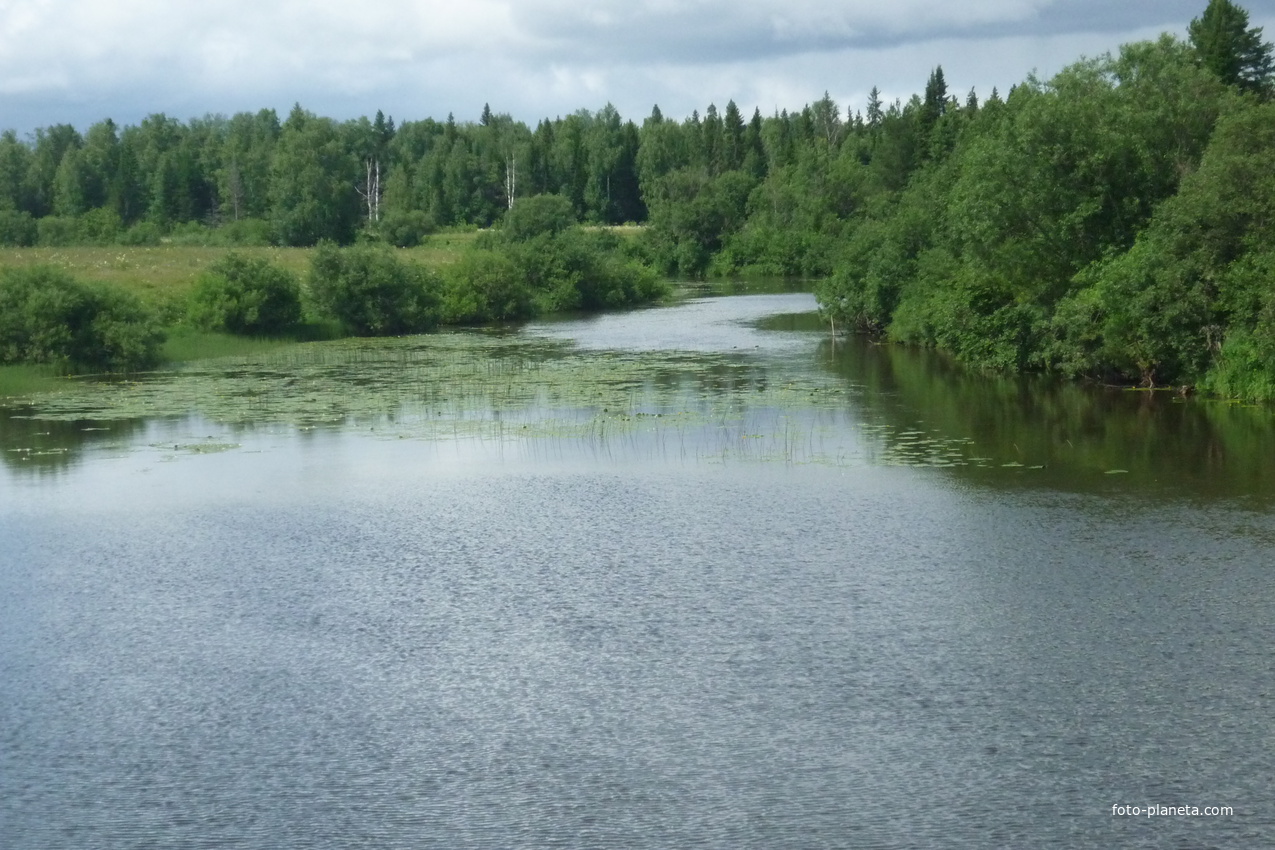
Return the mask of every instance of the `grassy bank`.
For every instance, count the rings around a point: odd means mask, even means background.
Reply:
[[[667,286],[633,256],[633,228],[605,234],[610,228],[553,227],[540,209],[553,201],[529,204],[509,228],[486,234],[476,231],[437,234],[421,247],[385,251],[367,246],[344,248],[215,247],[187,245],[0,248],[0,280],[7,323],[0,325],[0,339],[8,362],[49,363],[48,368],[13,366],[4,373],[0,395],[9,396],[58,387],[64,374],[147,372],[171,364],[230,356],[250,356],[307,341],[423,332],[444,325],[485,324],[565,311],[610,309],[653,300],[667,294]]]
[[[186,302],[201,274],[231,251],[246,256],[263,258],[304,278],[310,266],[311,248],[249,247],[230,248],[174,245],[154,246],[97,246],[0,248],[0,268],[39,265],[51,266],[66,271],[81,281],[113,284],[133,293],[149,304],[163,310],[167,305]],[[478,231],[433,234],[422,247],[398,250],[404,258],[435,269],[457,262],[465,249],[478,237]]]

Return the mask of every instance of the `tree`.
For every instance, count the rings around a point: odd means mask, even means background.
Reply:
[[[921,127],[924,132],[928,133],[945,113],[947,101],[947,88],[942,67],[937,65],[927,81],[921,115]]]
[[[54,187],[54,211],[57,215],[71,217],[80,215],[90,209],[89,194],[90,173],[80,149],[73,148],[68,150],[62,159],[55,174]]]
[[[244,217],[263,218],[268,214],[270,170],[275,144],[280,133],[279,120],[274,110],[262,110],[255,114],[241,112],[232,117],[228,123],[220,157],[221,165],[215,176],[217,182],[223,220],[237,220]]]
[[[271,174],[270,193],[272,216],[278,233],[284,242],[291,245],[312,245],[323,238],[346,243],[352,239],[360,216],[360,202],[355,188],[360,172],[358,161],[345,150],[337,126],[329,119],[318,118],[296,106],[286,121],[276,147]]]
[[[874,128],[879,127],[882,122],[884,117],[883,106],[880,96],[880,92],[878,86],[873,86],[869,94],[866,116],[867,123],[870,128]]]
[[[30,166],[31,154],[30,148],[18,140],[14,131],[4,131],[0,136],[0,210],[26,211],[28,205],[24,185],[24,181]]]
[[[823,151],[830,154],[840,144],[843,128],[839,107],[826,90],[823,97],[814,104],[810,109],[814,135]]]
[[[738,108],[733,99],[727,104],[723,120],[724,124],[724,140],[723,165],[726,170],[733,170],[742,167],[745,155],[744,146],[745,125]]]
[[[64,124],[36,130],[34,149],[30,158],[26,182],[24,189],[30,204],[29,212],[36,217],[47,215],[53,211],[56,173],[67,150],[78,149],[82,144],[82,139],[73,126]]]
[[[1228,0],[1212,0],[1202,15],[1191,22],[1188,29],[1190,42],[1197,54],[1201,64],[1229,85],[1234,85],[1245,91],[1265,91],[1269,86],[1272,74],[1272,44],[1262,42],[1262,27],[1248,27],[1249,17],[1246,11]]]

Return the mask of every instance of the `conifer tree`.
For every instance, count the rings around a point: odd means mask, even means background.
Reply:
[[[869,94],[869,98],[867,106],[866,117],[868,127],[875,129],[880,126],[884,117],[883,105],[878,87],[874,86]]]
[[[1188,29],[1190,42],[1197,54],[1201,64],[1229,85],[1234,85],[1243,90],[1258,92],[1268,90],[1272,75],[1272,44],[1262,41],[1262,27],[1249,27],[1249,17],[1247,11],[1228,0],[1212,0],[1201,16],[1192,21]]]

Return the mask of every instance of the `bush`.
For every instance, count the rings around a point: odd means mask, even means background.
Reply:
[[[78,220],[70,217],[47,216],[37,220],[38,244],[42,246],[55,247],[64,247],[76,244],[80,239]]]
[[[568,199],[559,195],[545,194],[518,199],[514,205],[505,215],[501,229],[502,234],[507,240],[519,242],[529,240],[543,234],[558,234],[576,225],[575,210]]]
[[[445,314],[449,321],[468,322],[518,319],[541,313],[604,309],[652,301],[667,293],[667,285],[649,267],[626,253],[627,245],[610,232],[584,229],[574,223],[555,230],[565,219],[565,209],[556,196],[541,196],[520,201],[511,212],[512,227],[496,235],[483,234],[456,264],[449,269]],[[512,214],[520,209],[527,210],[525,221]],[[545,204],[531,203],[553,198]]]
[[[214,244],[229,246],[262,247],[272,245],[275,241],[273,228],[270,223],[262,219],[244,218],[224,223],[212,233]]]
[[[310,277],[310,290],[317,308],[339,320],[350,331],[363,337],[423,332],[432,329],[439,321],[439,295],[442,285],[437,275],[418,265],[401,261],[389,250],[367,245],[341,249],[325,241],[318,246],[313,256]]]
[[[543,233],[524,242],[509,245],[504,249],[514,262],[522,279],[534,291],[538,310],[544,312],[605,309],[654,300],[665,293],[665,285],[653,271],[639,262],[625,257],[620,241],[610,232],[588,230],[575,226],[555,234]]]
[[[35,220],[26,211],[0,210],[0,245],[12,247],[25,247],[34,245],[38,237],[38,230]]]
[[[224,331],[236,334],[277,334],[296,326],[301,320],[300,287],[294,275],[262,258],[253,258],[231,253],[212,265],[200,280],[193,294],[189,314],[193,323],[206,329]]]
[[[169,241],[172,245],[206,247],[216,244],[215,230],[197,221],[187,221],[172,225],[169,231]]]
[[[117,240],[119,244],[127,246],[148,246],[161,244],[162,231],[155,223],[148,221],[141,221],[119,234]]]
[[[416,210],[390,212],[379,222],[379,232],[386,242],[397,247],[406,248],[415,247],[421,244],[426,236],[436,229],[434,221],[426,212]]]
[[[448,268],[443,314],[447,322],[465,324],[513,320],[530,316],[533,311],[532,293],[525,281],[525,276],[512,259],[503,252],[490,250],[472,250],[465,253],[460,261]]]
[[[114,243],[117,239],[124,226],[117,212],[111,209],[99,207],[82,214],[78,220],[78,241],[83,244],[104,245]]]
[[[87,287],[60,270],[40,266],[0,271],[0,363],[50,363],[64,369],[85,368],[127,372],[147,368],[158,362],[163,336],[152,316],[133,295],[105,286]]]

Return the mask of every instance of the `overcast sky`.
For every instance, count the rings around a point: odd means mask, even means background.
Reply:
[[[673,118],[734,99],[744,112],[799,108],[827,91],[844,107],[862,109],[873,84],[891,100],[921,91],[933,66],[942,65],[951,93],[1004,91],[1034,69],[1047,77],[1083,55],[1094,56],[1166,31],[1182,34],[1207,0],[703,0],[77,0],[0,0],[0,127],[25,133],[55,123],[71,123],[82,129],[106,116],[128,125],[155,111],[181,119],[275,107],[283,117],[295,101],[316,113],[342,119],[383,111],[401,121],[455,114],[458,120],[476,120],[484,103],[529,123],[612,102],[624,116],[640,122],[656,103]],[[1251,23],[1265,27],[1267,41],[1275,39],[1275,0],[1248,0]]]

